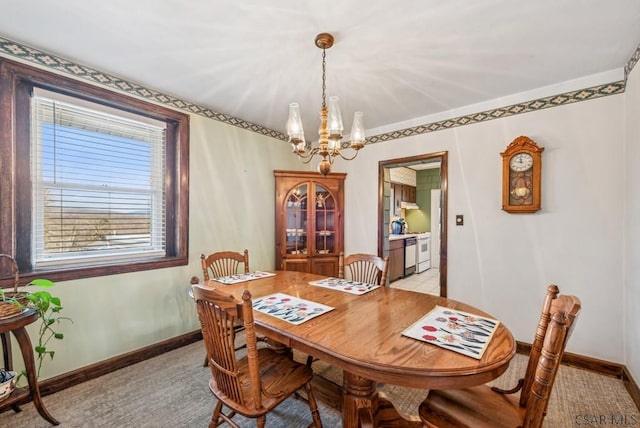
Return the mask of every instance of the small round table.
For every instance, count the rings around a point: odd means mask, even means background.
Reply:
[[[12,392],[10,396],[0,402],[0,407],[5,407],[10,406],[16,411],[20,411],[18,403],[29,397],[32,399],[37,410],[40,415],[49,422],[54,425],[59,425],[59,422],[49,414],[45,407],[41,397],[37,379],[34,357],[34,352],[26,327],[36,321],[39,317],[36,309],[25,309],[22,313],[4,319],[0,319],[0,337],[3,349],[4,362],[6,370],[12,370],[12,366],[11,343],[9,333],[13,334],[19,345],[24,362],[29,387],[28,390],[23,388],[18,388]]]

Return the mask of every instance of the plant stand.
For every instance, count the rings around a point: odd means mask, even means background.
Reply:
[[[0,402],[0,408],[10,407],[15,411],[20,411],[18,404],[29,399],[33,401],[38,413],[46,420],[54,425],[59,425],[59,422],[51,416],[44,406],[40,393],[36,372],[33,348],[28,334],[26,330],[27,326],[38,320],[38,313],[33,309],[28,309],[17,315],[4,319],[0,320],[0,334],[3,351],[5,369],[12,370],[11,346],[9,333],[13,334],[20,348],[24,362],[28,383],[28,389],[22,388],[16,388],[9,397]]]

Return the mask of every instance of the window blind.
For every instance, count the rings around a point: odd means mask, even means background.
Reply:
[[[101,105],[39,89],[33,93],[31,132],[33,203],[32,241],[34,267],[92,264],[137,258],[146,258],[165,255],[166,225],[164,180],[166,127],[164,123]]]

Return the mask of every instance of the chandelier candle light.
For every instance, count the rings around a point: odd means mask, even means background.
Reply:
[[[322,50],[322,106],[320,112],[319,145],[312,148],[310,143],[306,142],[298,103],[290,103],[289,116],[287,123],[287,132],[294,151],[305,165],[317,154],[322,157],[317,170],[323,175],[330,173],[333,162],[337,156],[349,161],[355,158],[359,150],[364,147],[365,140],[363,117],[363,112],[355,112],[349,142],[342,148],[342,140],[343,124],[340,110],[338,104],[338,97],[334,96],[329,98],[329,105],[327,109],[325,92],[326,88],[326,49],[332,47],[334,40],[333,35],[326,33],[316,35],[315,42],[316,46]],[[355,153],[350,157],[344,155],[341,150],[346,148],[354,149]]]

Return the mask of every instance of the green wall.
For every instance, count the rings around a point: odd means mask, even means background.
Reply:
[[[418,170],[416,176],[416,202],[420,209],[418,210],[406,210],[405,216],[408,224],[410,232],[431,232],[431,189],[440,189],[440,168],[432,169]]]

